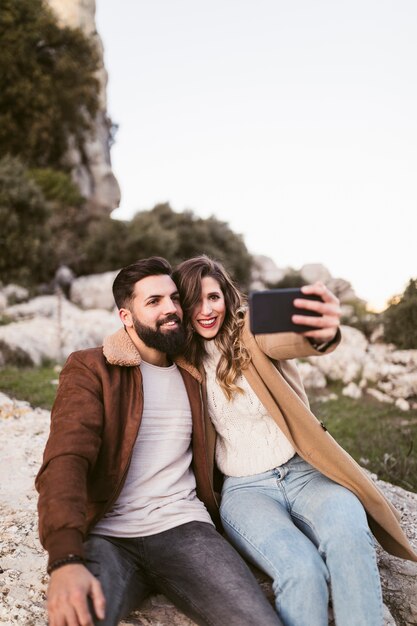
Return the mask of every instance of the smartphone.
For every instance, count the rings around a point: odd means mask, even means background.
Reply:
[[[294,306],[294,299],[299,298],[323,301],[320,296],[313,294],[306,295],[298,288],[288,288],[286,289],[275,289],[251,292],[249,297],[250,326],[252,334],[262,334],[284,332],[304,332],[313,329],[312,326],[296,324],[292,322],[292,316],[296,314],[312,316],[321,316],[317,312],[299,308]]]

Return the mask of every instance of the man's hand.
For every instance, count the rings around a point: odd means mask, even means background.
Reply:
[[[318,344],[330,342],[335,336],[340,324],[341,309],[338,298],[321,282],[317,282],[313,284],[305,286],[301,288],[302,292],[306,294],[314,294],[318,295],[322,298],[323,302],[299,298],[293,300],[296,307],[318,312],[321,317],[301,315],[296,314],[292,316],[292,321],[297,324],[313,326],[318,330],[310,330],[301,334],[313,340]]]
[[[93,620],[88,607],[88,598],[91,598],[96,616],[100,619],[104,619],[105,609],[105,599],[99,582],[83,564],[67,564],[52,572],[50,579],[48,591],[48,606],[49,626],[93,626]]]

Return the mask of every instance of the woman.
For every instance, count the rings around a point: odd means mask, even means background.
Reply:
[[[174,274],[182,302],[188,334],[185,357],[203,373],[208,412],[217,432],[215,455],[217,465],[224,476],[220,512],[225,531],[231,541],[242,554],[272,578],[277,611],[287,626],[323,626],[328,624],[329,587],[337,626],[383,626],[383,613],[381,591],[373,538],[369,529],[365,507],[373,530],[382,545],[392,553],[413,560],[417,558],[398,524],[394,509],[348,454],[340,448],[309,410],[307,398],[295,366],[288,359],[328,352],[338,343],[339,308],[337,299],[321,283],[303,288],[304,293],[317,293],[324,302],[305,300],[296,302],[297,306],[317,310],[323,317],[293,316],[294,323],[315,325],[317,329],[303,334],[289,333],[255,336],[250,333],[242,296],[220,264],[202,256],[180,263]]]

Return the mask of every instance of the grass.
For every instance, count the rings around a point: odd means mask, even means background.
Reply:
[[[28,401],[32,406],[50,409],[55,397],[57,387],[55,382],[59,375],[55,365],[51,364],[47,364],[39,367],[20,368],[9,366],[0,369],[0,391],[16,399]]]
[[[380,403],[370,397],[365,396],[358,401],[341,395],[342,385],[334,384],[329,387],[329,391],[337,394],[337,400],[321,401],[310,394],[311,408],[319,419],[323,421],[331,434],[359,463],[378,475],[381,479],[400,486],[411,491],[417,492],[417,409],[404,412],[393,405]]]
[[[359,463],[378,475],[382,479],[417,493],[417,409],[404,412],[392,405],[379,403],[373,398],[364,396],[361,400],[354,400],[341,395],[342,385],[334,383],[326,390],[337,394],[337,399],[324,402],[310,393],[310,399],[313,412],[323,421],[331,434]],[[0,370],[0,390],[15,398],[28,401],[31,405],[50,409],[56,393],[56,386],[53,382],[59,377],[54,364],[48,364],[41,367],[28,368],[6,367]]]

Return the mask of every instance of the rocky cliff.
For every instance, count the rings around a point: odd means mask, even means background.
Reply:
[[[110,154],[110,147],[112,125],[107,113],[106,89],[107,81],[107,74],[104,64],[102,43],[96,29],[95,18],[95,0],[46,0],[56,15],[61,25],[81,29],[97,48],[100,60],[100,67],[97,74],[100,86],[99,101],[99,110],[91,130],[85,138],[84,144],[80,150],[70,144],[65,161],[71,169],[73,178],[79,187],[82,195],[92,201],[95,207],[104,212],[110,212],[118,206],[120,201],[120,191],[118,183],[111,169]]]

